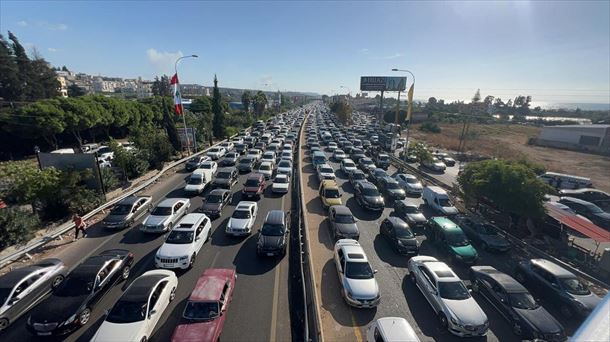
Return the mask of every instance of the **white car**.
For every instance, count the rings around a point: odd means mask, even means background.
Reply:
[[[201,164],[199,167],[199,169],[210,170],[212,175],[215,175],[217,171],[218,167],[218,163],[214,161],[210,160],[202,163]],[[212,180],[207,180],[210,181]]]
[[[275,164],[277,159],[277,155],[275,152],[271,151],[266,151],[263,155],[261,159],[261,162],[269,162],[273,164],[273,165]]]
[[[441,161],[437,158],[433,158],[428,160],[423,160],[421,163],[422,166],[437,172],[444,172],[446,169],[446,164]]]
[[[443,329],[448,329],[450,333],[460,337],[485,336],[489,328],[489,324],[487,316],[472,297],[468,289],[461,280],[448,265],[430,256],[414,256],[408,262],[409,278],[418,287],[437,315],[439,323]]]
[[[334,246],[334,260],[341,287],[342,294],[346,302],[351,306],[362,308],[372,308],[377,306],[380,301],[380,296],[379,287],[374,275],[377,272],[371,268],[365,253],[358,241],[351,239],[339,239]]]
[[[415,332],[406,319],[399,317],[385,317],[377,319],[367,330],[366,337],[366,342],[376,342],[380,341],[389,342],[419,342],[420,340]]]
[[[169,305],[175,298],[175,292],[179,282],[173,271],[167,270],[152,270],[143,274],[134,280],[109,312],[102,324],[91,341],[110,342],[137,341],[145,341],[150,338],[156,325]]]
[[[283,194],[288,192],[290,187],[290,179],[289,175],[285,174],[277,174],[274,179],[273,181],[272,188],[272,192],[275,193],[281,193]]]
[[[325,163],[326,164],[319,164],[317,168],[318,179],[321,183],[324,180],[335,180],[336,178],[334,171],[334,169],[329,165]]]
[[[266,180],[270,179],[273,177],[274,169],[274,164],[268,161],[264,161],[260,163],[260,164],[256,171],[256,172],[264,175]]]
[[[352,172],[357,170],[357,166],[353,160],[349,159],[346,158],[341,161],[341,165],[340,167],[343,172],[347,175],[350,175]]]
[[[161,233],[172,229],[174,225],[181,217],[187,213],[190,207],[190,201],[186,198],[167,198],[158,204],[144,221],[140,229],[141,231],[151,233]]]
[[[226,153],[227,152],[225,148],[220,146],[214,146],[216,147],[211,147],[206,154],[208,156],[213,160],[217,160],[223,157]]]
[[[224,148],[227,152],[233,150],[234,146],[234,143],[232,142],[224,142],[219,145]]]
[[[262,153],[261,150],[257,149],[250,149],[249,151],[248,149],[247,155],[248,157],[253,158],[258,162],[262,157]]]
[[[293,160],[293,155],[292,151],[289,151],[285,150],[281,152],[279,159],[282,160],[288,160],[292,162]]]
[[[420,195],[423,191],[423,184],[418,180],[416,176],[409,174],[400,173],[394,176],[394,178],[405,191],[409,194],[415,194]]]
[[[100,146],[96,151],[97,157],[98,159],[107,160],[112,160],[114,157],[114,153],[109,146]]]
[[[225,229],[226,234],[231,235],[238,236],[249,235],[251,232],[257,216],[258,210],[258,206],[256,202],[250,201],[240,201],[236,207],[232,215],[229,220]]]
[[[293,166],[292,161],[288,160],[282,160],[278,163],[277,168],[277,174],[285,174],[291,176],[292,176],[292,172]]]
[[[191,268],[195,261],[197,255],[204,244],[211,236],[211,221],[207,215],[199,213],[190,213],[183,217],[168,235],[165,241],[157,251],[155,258],[155,264],[157,268],[167,268],[171,269],[178,268],[184,269]]]
[[[333,153],[333,156],[332,156],[335,161],[341,161],[344,159],[348,158],[348,156],[344,151],[340,149],[336,149]]]
[[[330,152],[334,152],[338,147],[337,143],[335,142],[329,142],[327,148],[328,151]]]
[[[210,182],[212,177],[211,178],[212,172],[204,169],[196,169],[189,177],[184,187],[184,191],[189,194],[201,194],[205,189]]]
[[[111,168],[112,166],[111,162],[110,160],[106,160],[101,158],[97,158],[98,164],[100,168]]]

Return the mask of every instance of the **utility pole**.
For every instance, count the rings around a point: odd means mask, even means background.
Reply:
[[[395,118],[395,124],[399,125],[399,119],[400,101],[400,89],[398,92],[397,102]],[[400,135],[400,131],[399,129],[399,133]]]

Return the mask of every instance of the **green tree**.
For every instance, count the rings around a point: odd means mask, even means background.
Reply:
[[[172,96],[169,77],[167,75],[163,75],[159,78],[157,75],[155,78],[152,85],[152,92],[154,96]]]
[[[352,109],[350,105],[346,102],[344,101],[335,101],[337,102],[333,102],[330,106],[331,111],[335,114],[340,121],[345,124],[349,124],[352,114]]]
[[[252,95],[250,91],[248,90],[247,90],[242,94],[241,101],[243,106],[246,113],[248,113],[250,109],[250,105],[252,101]]]
[[[266,107],[268,103],[268,100],[266,96],[263,92],[259,90],[255,96],[253,100],[254,108],[255,115],[259,117],[263,115]]]
[[[212,111],[212,101],[209,97],[205,96],[201,96],[203,97],[198,97],[193,99],[190,107],[190,111],[194,113],[211,113]]]
[[[104,188],[104,192],[108,192],[119,187],[120,183],[118,179],[114,173],[111,168],[106,167],[104,168],[100,168],[100,174]]]
[[[18,73],[18,67],[13,54],[11,47],[4,37],[0,33],[0,97],[8,101],[20,100],[19,99],[21,95],[20,83]]]
[[[36,137],[40,136],[51,146],[56,150],[58,147],[57,135],[63,133],[67,126],[65,119],[65,113],[58,99],[48,99],[36,102],[20,108],[15,113],[15,117],[17,122],[16,126],[12,128],[12,132],[18,132]]]
[[[85,89],[78,86],[79,85],[74,84],[70,84],[67,88],[68,96],[71,97],[77,97],[85,95],[86,93]]]
[[[9,39],[12,43],[11,48],[18,70],[17,74],[18,82],[16,89],[17,97],[13,100],[22,101],[27,100],[27,84],[32,81],[30,77],[31,75],[30,61],[24,48],[20,43],[18,39],[13,33],[9,31],[8,34]]]
[[[225,137],[224,116],[224,111],[222,107],[222,100],[220,92],[218,86],[218,81],[216,75],[214,77],[214,84],[212,101],[213,123],[213,128],[212,126],[213,133],[216,138],[220,139]]]
[[[481,201],[487,201],[492,203],[498,208],[506,212],[518,215],[524,218],[538,219],[543,217],[545,213],[543,202],[545,194],[552,193],[552,189],[536,177],[535,168],[525,162],[511,162],[503,160],[487,160],[468,164],[458,177],[458,182],[467,202],[474,203]]]
[[[37,216],[30,213],[28,213],[17,208],[7,208],[0,210],[0,234],[0,249],[10,246],[25,243],[34,237],[34,233],[40,228],[40,222]]]
[[[156,169],[161,169],[164,163],[170,159],[174,152],[172,145],[169,141],[168,137],[162,130],[158,129],[151,125],[142,125],[144,126],[135,127],[132,131],[131,139],[140,152],[142,157],[150,163],[150,166]]]
[[[179,151],[181,150],[182,146],[177,130],[175,123],[168,105],[170,101],[168,97],[161,98],[162,103],[163,117],[163,124],[169,140],[174,150]],[[183,115],[187,115],[184,112]]]
[[[81,97],[77,98],[60,98],[60,105],[65,114],[66,129],[76,138],[80,148],[83,143],[82,133],[86,130],[90,129],[97,125],[101,120],[103,107],[86,97]]]

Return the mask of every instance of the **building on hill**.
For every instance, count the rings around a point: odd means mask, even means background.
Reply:
[[[590,152],[607,155],[610,155],[610,125],[606,124],[591,124],[587,125],[571,125],[549,126],[544,126],[541,130],[538,137],[529,141],[540,146],[552,147],[586,152]]]

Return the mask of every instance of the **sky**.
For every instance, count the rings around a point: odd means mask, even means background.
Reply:
[[[27,49],[35,48],[54,66],[66,65],[70,70],[105,76],[152,79],[156,75],[173,73],[174,62],[178,56],[196,54],[200,58],[183,60],[179,66],[180,83],[211,84],[214,74],[218,75],[219,86],[250,89],[308,91],[323,94],[358,92],[360,76],[401,76],[391,68],[409,69],[416,76],[415,99],[426,99],[431,96],[447,100],[470,100],[476,91],[508,100],[518,95],[532,95],[534,103],[610,103],[610,1],[443,2],[439,1],[368,2],[360,1],[225,1],[221,2],[175,1],[46,1],[42,2],[1,0],[0,5],[0,31],[6,38],[8,30],[13,32]]]

